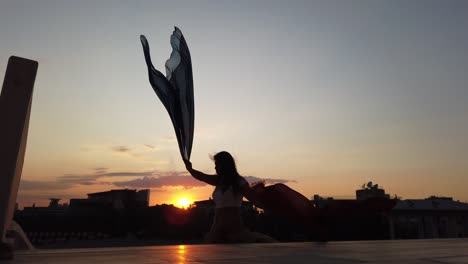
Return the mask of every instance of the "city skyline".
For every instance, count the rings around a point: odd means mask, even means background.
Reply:
[[[458,200],[468,201],[464,186],[468,185],[468,139],[468,78],[465,72],[468,67],[468,4],[463,1],[354,1],[350,3],[323,1],[284,3],[280,1],[230,3],[226,1],[215,2],[159,3],[151,1],[132,3],[112,1],[89,2],[21,1],[2,1],[0,5],[0,72],[4,73],[9,55],[16,55],[40,62],[33,98],[28,141],[18,200],[21,206],[46,205],[52,196],[65,199],[84,197],[89,193],[117,189],[151,189],[151,204],[173,203],[183,196],[191,200],[204,200],[211,196],[212,188],[194,180],[185,172],[169,117],[149,84],[139,37],[143,33],[151,44],[154,65],[162,71],[171,51],[169,37],[175,25],[182,29],[192,55],[195,101],[195,131],[192,159],[195,168],[214,175],[214,165],[208,155],[225,150],[235,155],[240,175],[284,183],[310,198],[315,194],[326,196],[351,196],[362,183],[372,181],[384,187],[389,194],[408,198],[424,198],[432,195],[453,197]]]

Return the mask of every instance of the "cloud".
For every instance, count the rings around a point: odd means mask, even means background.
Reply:
[[[139,145],[132,148],[130,152],[134,155],[138,155],[145,154],[149,152],[155,152],[160,150],[160,147],[150,144],[141,144],[143,145]]]
[[[182,187],[187,189],[197,187],[202,187],[207,185],[206,183],[198,181],[191,177],[185,173],[172,173],[171,175],[161,176],[156,177],[148,176],[144,176],[143,178],[126,181],[113,182],[112,184],[120,187],[141,188],[151,188],[174,187]],[[281,179],[263,178],[259,178],[252,176],[246,176],[245,179],[249,182],[253,182],[264,181],[268,184],[282,183],[293,182],[297,182],[294,180]]]
[[[145,172],[116,172],[102,173],[95,176],[104,177],[133,177],[146,176],[150,176],[154,174],[156,172],[154,171],[149,171]]]
[[[128,161],[132,160],[133,162],[144,163],[149,163],[154,164],[154,154],[161,149],[160,147],[155,144],[151,144],[152,142],[147,143],[131,144],[85,144],[79,147],[82,152],[90,153],[90,155],[107,156],[122,158]]]
[[[108,172],[108,168],[96,167],[93,173],[87,174],[66,174],[58,177],[53,181],[43,181],[21,180],[20,189],[24,191],[41,190],[41,191],[52,190],[63,190],[72,188],[73,186],[82,185],[86,186],[97,185],[111,185],[119,187],[142,188],[149,188],[180,187],[187,189],[206,186],[204,182],[197,181],[186,172],[161,172],[153,170],[149,171],[122,171]],[[252,176],[246,176],[245,179],[249,182],[253,182],[264,181],[268,184],[295,182],[295,180],[266,178],[259,178]],[[117,179],[123,177],[134,177],[136,179],[120,181]],[[110,177],[116,180],[104,181],[98,179]]]
[[[259,178],[252,176],[244,176],[244,177],[249,183],[261,181],[265,181],[266,184],[285,183],[290,182],[297,182],[294,180],[281,179],[265,178]]]
[[[112,184],[110,183],[96,181],[100,178],[107,177],[142,177],[152,176],[156,171],[133,172],[129,171],[117,172],[107,172],[107,168],[94,168],[95,173],[87,174],[67,174],[57,177],[55,181],[44,181],[22,180],[20,182],[20,190],[51,190],[68,189],[76,185],[88,185],[86,186],[101,184]]]
[[[106,172],[91,174],[83,174],[79,175],[69,174],[57,177],[56,182],[63,185],[89,185],[98,184],[97,179],[105,177],[143,177],[152,176],[156,171],[133,172],[129,171],[124,171],[122,172]]]
[[[119,152],[121,153],[130,151],[130,148],[129,148],[125,146],[122,145],[118,146],[113,146],[112,149],[114,152]]]
[[[117,186],[123,187],[142,188],[152,188],[173,187],[182,187],[188,189],[195,187],[202,187],[207,185],[206,183],[198,181],[191,177],[187,175],[183,176],[179,175],[170,175],[172,176],[149,177],[144,177],[140,179],[130,180],[131,181],[114,182],[113,184]]]
[[[56,178],[56,183],[64,186],[81,185],[91,185],[96,184],[96,180],[101,176],[97,175],[63,175],[65,176],[60,176]]]
[[[97,173],[105,173],[108,169],[109,168],[101,167],[97,167],[92,169]]]
[[[58,184],[57,182],[53,181],[37,181],[25,180],[21,180],[20,183],[20,189],[23,190],[55,190],[66,189],[71,188],[73,184],[68,183]]]
[[[166,173],[155,171],[131,172],[133,171],[118,171],[116,172],[109,172],[85,174],[67,174],[57,177],[55,181],[42,181],[22,180],[21,182],[20,189],[25,191],[36,190],[55,190],[68,189],[78,185],[83,185],[87,186],[94,185],[112,185],[120,187],[149,188],[176,187],[191,188],[205,186],[206,184],[198,181],[189,176],[186,172],[166,172]],[[138,177],[138,179],[126,181],[99,181],[99,179],[105,177],[119,178],[122,177]],[[95,168],[96,173],[108,168]]]
[[[88,186],[93,185],[99,185],[110,184],[108,183],[95,181],[100,177],[96,176],[87,176],[71,175],[62,176],[58,177],[55,181],[45,181],[23,180],[20,181],[20,189],[24,191],[31,191],[38,190],[42,191],[53,190],[62,190],[69,189],[77,185],[84,185]]]

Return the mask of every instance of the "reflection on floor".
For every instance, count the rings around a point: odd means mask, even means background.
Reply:
[[[15,260],[2,263],[34,263],[38,264],[47,263],[64,263],[68,264],[87,263],[111,264],[130,263],[176,263],[180,264],[189,263],[320,263],[452,263],[468,263],[468,239],[440,239],[436,240],[405,240],[316,243],[311,242],[305,243],[250,244],[196,245],[182,245],[139,247],[109,248],[47,250],[16,252]]]

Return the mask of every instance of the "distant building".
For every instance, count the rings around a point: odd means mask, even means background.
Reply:
[[[348,215],[357,214],[362,214],[363,212],[360,208],[368,208],[368,206],[362,206],[376,199],[380,200],[375,209],[386,207],[386,200],[395,204],[391,210],[383,210],[379,213],[387,231],[383,232],[382,238],[397,239],[419,239],[442,238],[451,238],[468,237],[468,203],[463,203],[458,201],[454,201],[452,197],[438,197],[432,196],[425,199],[412,199],[402,200],[390,199],[389,195],[376,184],[368,183],[363,185],[362,189],[356,190],[356,200],[336,200],[332,198],[323,198],[318,195],[314,195],[313,201],[316,207],[324,209],[328,212],[333,211],[338,212],[337,216],[334,216],[336,221],[341,221],[338,226],[343,226],[347,223],[354,222],[353,226],[366,219],[353,220]],[[346,237],[346,239],[362,239],[359,233],[353,237]],[[339,213],[344,214],[339,217]],[[380,224],[380,229],[384,226]]]
[[[50,198],[50,202],[48,207],[51,208],[55,208],[59,207],[59,203],[60,199],[58,198]]]
[[[454,201],[452,197],[438,197],[432,196],[425,199],[417,199],[399,200],[391,212],[390,219],[391,239],[428,238],[447,238],[468,237],[468,203],[463,203],[458,201]]]
[[[60,215],[64,215],[66,212],[68,208],[68,204],[67,203],[61,204],[59,204],[60,199],[58,198],[51,198],[50,201],[49,205],[47,207],[43,207],[35,206],[35,204],[34,203],[32,207],[24,207],[22,214],[23,215],[27,217],[30,216],[35,216]]]
[[[315,207],[320,208],[324,208],[328,205],[331,204],[335,201],[333,197],[328,197],[324,198],[317,194],[315,194],[312,201],[315,206]]]
[[[332,206],[338,204],[356,204],[356,201],[361,201],[359,202],[365,201],[371,198],[386,199],[390,199],[390,195],[386,194],[384,189],[379,188],[378,184],[374,184],[371,182],[366,183],[368,184],[363,184],[361,189],[355,191],[356,195],[354,200],[350,197],[347,199],[335,199],[332,197],[322,197],[316,194],[314,195],[312,201],[316,207],[320,208],[324,208],[328,206]]]
[[[318,195],[314,195],[312,202],[320,211],[322,215],[320,220],[328,240],[371,240],[388,239],[390,238],[388,214],[397,202],[388,196],[383,189],[379,189],[377,184],[374,186],[371,181],[367,184],[363,184],[362,189],[356,190],[356,199],[335,199],[332,197],[322,197]]]
[[[193,203],[197,209],[198,208],[213,209],[215,205],[213,200],[211,198],[208,200],[196,201]]]
[[[150,190],[148,189],[137,191],[135,190],[124,189],[120,190],[114,190],[103,192],[94,193],[88,194],[88,199],[70,199],[70,208],[85,207],[97,207],[104,206],[111,207],[115,209],[144,208],[149,206]]]
[[[382,189],[378,188],[378,184],[373,185],[371,181],[366,184],[364,184],[360,190],[356,190],[356,200],[366,200],[370,198],[385,198],[389,199],[390,197],[389,195],[385,193],[384,189]]]

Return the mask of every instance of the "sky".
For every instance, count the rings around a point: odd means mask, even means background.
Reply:
[[[35,85],[26,154],[18,197],[19,206],[46,205],[49,198],[85,198],[88,193],[118,189],[151,189],[151,204],[172,203],[183,196],[191,200],[207,200],[214,189],[189,177],[182,162],[168,114],[150,86],[139,36],[144,33],[150,43],[154,66],[164,72],[164,64],[171,52],[169,38],[176,25],[183,32],[192,56],[195,100],[195,134],[191,160],[195,169],[214,174],[214,166],[209,156],[225,149],[235,156],[239,172],[253,180],[266,179],[271,183],[282,182],[310,198],[315,194],[340,198],[354,198],[355,190],[369,180],[383,187],[387,193],[407,199],[425,198],[432,195],[453,197],[457,200],[468,201],[468,74],[468,2],[446,0],[340,1],[98,1],[0,0],[0,72],[4,74],[9,56],[14,55],[39,61],[39,67]]]

